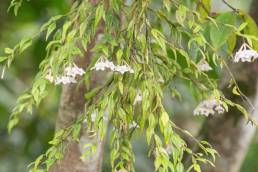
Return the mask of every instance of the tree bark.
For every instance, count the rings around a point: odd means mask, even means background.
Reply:
[[[59,160],[50,170],[52,172],[100,172],[102,167],[103,148],[104,142],[97,136],[93,137],[89,137],[88,133],[82,131],[79,142],[71,141],[67,141],[63,159]],[[84,84],[72,84],[63,86],[62,90],[60,103],[59,110],[56,123],[56,130],[62,129],[70,126],[85,109],[85,100],[84,95],[86,91],[86,88]],[[88,66],[92,55],[90,50],[94,45],[99,34],[102,33],[103,27],[104,26],[100,26],[94,39],[88,47],[88,52],[84,58],[76,58],[75,63],[80,67],[84,68]],[[92,143],[96,144],[96,152],[85,159],[80,158],[83,153],[83,146],[87,143]],[[94,72],[91,77],[91,87],[95,87],[101,83],[101,77]],[[91,1],[94,5],[99,1],[93,0]]]
[[[214,168],[210,166],[205,166],[204,169],[205,172],[238,172],[240,169],[249,147],[249,146],[256,131],[256,127],[249,124],[243,118],[240,113],[235,110],[230,110],[229,112],[223,115],[216,115],[206,120],[201,130],[200,137],[209,142],[218,151],[220,155],[217,159],[215,165],[216,167]],[[250,113],[257,121],[258,119],[258,65],[257,60],[254,64],[237,64],[232,65],[231,69],[234,74],[239,85],[243,92],[248,96],[255,108],[253,112],[250,109]],[[258,23],[258,0],[253,0],[250,13],[251,15],[256,21]],[[243,101],[236,97],[231,94],[231,90],[223,86],[223,88],[225,95],[230,96],[233,101],[236,101],[243,105],[246,105]],[[229,77],[222,76],[227,79]]]

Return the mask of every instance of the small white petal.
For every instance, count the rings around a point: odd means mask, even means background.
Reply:
[[[197,64],[197,68],[201,71],[205,71],[204,72],[212,70],[212,68],[211,67],[205,59],[203,59]]]
[[[216,113],[220,114],[225,112],[225,111],[224,107],[223,107],[221,102],[213,98],[209,99],[203,101],[197,106],[193,112],[194,115],[202,115],[206,116],[213,115]]]
[[[234,62],[252,62],[258,58],[258,52],[252,49],[248,44],[244,43],[236,53],[234,57]]]
[[[139,125],[134,121],[130,124],[129,125],[129,129],[135,128],[139,128]]]

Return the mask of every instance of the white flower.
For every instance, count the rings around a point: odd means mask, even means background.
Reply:
[[[90,69],[93,70],[99,71],[99,70],[103,71],[108,69],[115,72],[120,72],[118,73],[124,74],[126,72],[134,73],[134,71],[130,66],[126,64],[127,65],[113,65],[115,64],[111,61],[109,61],[105,58],[107,57],[101,56],[94,66]]]
[[[244,43],[236,53],[234,57],[234,62],[251,62],[258,58],[258,52],[254,50],[246,43]]]
[[[74,77],[68,76],[60,76],[62,77],[57,77],[55,81],[55,83],[56,85],[61,84],[61,83],[65,85],[71,83],[77,83],[77,82]]]
[[[85,74],[85,71],[83,69],[78,67],[74,64],[72,65],[74,66],[69,66],[64,69],[64,75],[62,76],[57,76],[55,80],[54,76],[53,76],[51,71],[49,68],[47,75],[46,74],[45,79],[49,80],[51,83],[55,83],[55,85],[62,84],[64,84],[77,83],[76,78],[77,75],[83,76],[81,75]]]
[[[209,99],[208,99],[201,102],[195,109],[193,113],[195,114],[193,115],[200,115],[209,116],[210,114],[212,115],[216,113],[220,113],[218,114],[224,113],[225,110],[220,101],[213,98]]]
[[[104,71],[106,69],[107,65],[105,62],[97,62],[94,67],[91,68],[91,70],[96,70],[97,71],[101,70]]]
[[[73,65],[73,66],[66,67],[64,70],[66,75],[68,76],[75,77],[78,75],[83,76],[81,75],[85,74],[85,71],[81,68],[80,68],[74,64]]]
[[[123,74],[126,72],[133,73],[134,73],[134,70],[128,65],[120,65],[122,66],[117,66],[115,67],[115,71],[120,73]]]
[[[114,71],[116,67],[113,63],[113,62],[107,60],[106,62],[107,68],[108,68],[113,71]]]
[[[139,128],[139,125],[134,121],[130,124],[129,125],[129,129],[135,128]]]
[[[137,95],[136,96],[134,101],[134,105],[138,104],[137,103],[142,101],[142,95],[141,91],[138,91]]]
[[[98,59],[98,60],[94,66],[94,67],[91,68],[91,70],[94,70],[99,71],[99,70],[103,71],[107,69],[109,69],[113,71],[113,69],[114,71],[116,66],[113,64],[113,62],[107,60],[106,57],[102,56]]]
[[[197,64],[197,68],[201,71],[205,71],[204,72],[212,70],[212,68],[211,67],[205,59],[203,59]]]

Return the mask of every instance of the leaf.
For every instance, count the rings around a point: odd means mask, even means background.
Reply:
[[[67,34],[68,29],[69,29],[72,24],[72,23],[73,22],[69,21],[67,22],[63,25],[62,34],[61,40],[63,40],[64,41]]]
[[[0,62],[2,62],[6,60],[7,59],[9,58],[5,56],[0,56]]]
[[[121,94],[123,95],[123,88],[124,90],[123,84],[120,80],[118,83],[118,88]]]
[[[96,15],[94,16],[96,16],[95,20],[95,24],[94,24],[96,28],[99,23],[102,17],[103,19],[104,15],[104,8],[103,4],[101,4],[99,5],[98,6],[96,10]]]
[[[23,0],[12,0],[10,6],[8,8],[8,12],[13,8],[15,16],[17,16],[19,8],[21,7]]]
[[[20,43],[19,45],[20,51],[19,49],[20,52],[18,53],[21,53],[26,50],[26,49],[32,45],[32,39],[30,38],[25,38],[27,39],[23,39]]]
[[[48,39],[51,34],[56,28],[56,23],[52,23],[52,25],[51,23],[47,30],[46,39],[47,41]]]
[[[240,96],[241,94],[239,92],[237,87],[235,86],[232,91],[233,93],[234,94]]]
[[[218,50],[218,49],[224,45],[232,33],[233,29],[233,28],[229,26],[234,26],[236,22],[236,17],[235,13],[231,12],[227,12],[229,13],[224,13],[220,15],[216,18],[216,23],[217,21],[218,26],[215,25],[211,23],[210,26],[210,37],[212,45]]]
[[[177,165],[176,170],[177,168],[177,172],[184,172],[184,168],[183,164],[179,162]]]
[[[187,12],[188,11],[186,6],[182,5],[179,5],[178,9],[176,11],[176,19],[178,22],[178,24],[179,22],[182,26],[185,21]]]
[[[167,10],[168,11],[170,11],[171,7],[171,5],[172,5],[170,0],[163,0],[163,3],[165,7]]]
[[[258,37],[258,28],[256,23],[252,17],[245,13],[241,11],[241,15],[243,16],[245,21],[248,25],[244,28],[244,32],[245,34],[254,35],[256,37]],[[254,40],[253,39],[252,45],[253,43],[253,48],[258,51],[258,41]]]
[[[97,87],[93,89],[89,92],[85,93],[84,97],[86,100],[90,100],[92,98],[97,94],[101,87]]]
[[[197,164],[193,164],[193,167],[196,172],[201,172],[201,170],[200,165]]]
[[[50,19],[50,20],[45,23],[41,26],[40,31],[41,32],[48,29],[48,28],[51,24],[56,22],[58,20],[64,16],[62,15],[59,15],[55,16],[51,18]]]
[[[236,108],[243,114],[246,120],[248,120],[249,116],[249,115],[245,108],[238,104],[235,104]]]
[[[166,46],[165,37],[160,31],[156,29],[152,29],[151,32],[151,33],[157,42],[158,45],[162,48],[165,53],[166,51]]]
[[[4,52],[7,54],[11,54],[15,51],[13,49],[9,48],[5,48]]]
[[[12,133],[11,132],[15,125],[16,126],[18,124],[19,120],[18,118],[11,118],[9,122],[8,123],[8,133]]]
[[[239,32],[246,28],[248,25],[248,23],[246,22],[242,23],[238,28],[238,30]]]
[[[168,115],[164,110],[161,114],[161,115],[160,119],[163,127],[166,127],[167,126],[169,122],[169,116]]]
[[[237,40],[237,36],[234,34],[233,34],[229,36],[227,42],[228,47],[228,51],[231,53],[233,53],[233,52],[236,47]]]
[[[172,88],[171,91],[171,96],[177,98],[180,102],[182,99],[182,97],[180,93],[177,89]]]
[[[74,140],[77,140],[79,136],[81,129],[81,124],[77,124],[73,126],[72,137]]]

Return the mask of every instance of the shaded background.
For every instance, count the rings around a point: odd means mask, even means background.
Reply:
[[[20,94],[31,86],[34,77],[38,69],[38,66],[44,56],[46,43],[43,37],[39,37],[34,43],[32,47],[21,56],[16,59],[11,69],[7,71],[6,75],[4,80],[0,80],[0,172],[23,172],[27,171],[27,165],[48,148],[48,141],[53,137],[55,121],[58,107],[60,91],[58,87],[50,93],[46,100],[42,102],[39,109],[34,109],[33,115],[24,114],[20,124],[16,127],[11,135],[8,135],[6,127],[11,110],[14,106],[17,98]],[[53,15],[66,13],[69,9],[69,5],[68,1],[62,0],[34,0],[30,2],[25,2],[16,18],[11,12],[7,14],[7,9],[9,4],[9,0],[0,0],[0,57],[5,47],[11,47],[17,43],[22,38],[37,33],[39,27]],[[196,104],[195,100],[191,96],[186,87],[180,85],[180,89],[184,94],[184,101],[178,106],[177,102],[173,102],[170,98],[169,94],[165,97],[164,102],[168,111],[174,114],[173,117],[180,126],[190,130],[193,134],[197,134],[198,130],[201,126],[203,119],[202,117],[192,117],[192,110]],[[142,172],[149,172],[154,171],[152,163],[147,157],[147,153],[146,146],[139,135],[134,144],[134,148],[136,155],[136,161],[137,171]],[[250,147],[242,168],[241,172],[258,172],[258,136],[256,136]],[[240,1],[231,0],[229,2],[233,4],[238,8],[248,11],[250,4],[250,0]],[[218,0],[214,0],[213,11],[219,11],[228,10],[227,7],[223,6]],[[104,166],[105,171],[109,171],[108,144],[105,149]]]

